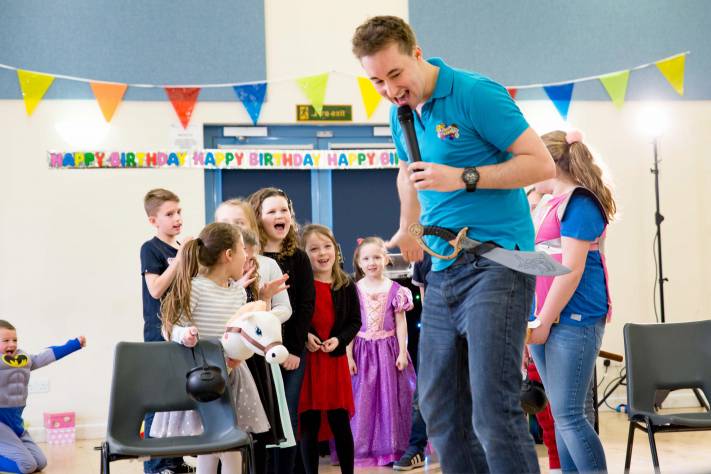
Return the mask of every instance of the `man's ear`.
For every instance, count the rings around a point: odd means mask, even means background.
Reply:
[[[413,52],[413,57],[414,55],[415,59],[420,60],[424,59],[421,47],[419,45],[415,45]]]

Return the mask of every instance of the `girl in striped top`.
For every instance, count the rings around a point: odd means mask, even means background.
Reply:
[[[198,338],[220,338],[224,332],[226,323],[247,300],[244,288],[229,283],[241,277],[245,260],[245,250],[239,229],[231,224],[213,223],[204,228],[198,238],[185,243],[175,282],[161,305],[164,335],[168,339],[191,348],[196,345]],[[245,364],[228,359],[228,366],[232,369],[229,376],[239,427],[247,432],[258,433],[267,431],[270,427],[253,378]],[[184,436],[199,434],[203,429],[198,414],[194,411],[181,412],[157,413],[150,433],[151,437]],[[240,472],[241,461],[238,452],[226,452],[221,454],[198,456],[198,473],[217,473],[217,463],[221,459],[223,472]]]

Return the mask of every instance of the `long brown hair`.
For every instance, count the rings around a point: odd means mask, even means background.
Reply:
[[[387,249],[384,241],[382,238],[375,236],[372,236],[359,240],[354,252],[353,261],[353,267],[355,271],[355,277],[356,281],[362,279],[365,275],[358,263],[360,252],[363,247],[368,244],[374,244],[380,246],[382,250],[386,260],[386,265],[388,262]]]
[[[350,279],[341,267],[340,263],[343,261],[340,248],[331,230],[325,226],[317,224],[309,224],[303,228],[301,240],[302,248],[306,249],[306,241],[309,235],[313,234],[317,234],[330,240],[334,246],[336,259],[333,265],[331,274],[332,280],[331,286],[334,291],[349,285]]]
[[[587,146],[581,141],[575,141],[569,144],[566,139],[566,133],[562,131],[554,131],[543,135],[542,139],[552,156],[557,167],[566,173],[578,184],[592,191],[599,200],[603,208],[608,221],[613,220],[617,210],[610,186],[604,181],[602,169],[595,160]]]
[[[281,249],[277,256],[276,260],[281,261],[285,258],[293,255],[298,247],[298,230],[295,213],[293,207],[292,202],[284,191],[273,187],[262,188],[252,194],[249,198],[249,202],[257,218],[259,237],[260,243],[263,251],[267,243],[267,235],[262,223],[261,211],[263,203],[267,198],[276,196],[284,198],[287,202],[291,217],[290,229],[281,244]]]
[[[161,304],[161,312],[163,325],[170,338],[173,326],[180,321],[192,322],[192,317],[190,306],[190,296],[193,278],[198,275],[200,268],[210,268],[219,262],[220,257],[226,250],[235,249],[243,241],[238,227],[228,223],[211,223],[200,232],[199,237],[184,244],[182,251],[182,257],[178,266],[175,281]]]

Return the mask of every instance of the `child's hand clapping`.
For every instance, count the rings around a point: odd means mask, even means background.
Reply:
[[[398,370],[402,371],[407,368],[409,364],[408,357],[406,352],[400,352],[397,358],[396,362],[396,366]]]
[[[256,270],[256,267],[252,265],[248,267],[248,264],[245,264],[243,274],[241,278],[234,283],[238,286],[240,286],[243,288],[247,288],[253,283],[256,278],[254,274]]]
[[[336,349],[339,344],[339,342],[338,338],[334,337],[332,337],[323,342],[321,349],[324,352],[331,352]]]
[[[307,349],[311,352],[315,352],[321,349],[321,345],[322,343],[319,338],[315,335],[311,333],[307,333],[307,340],[306,345]]]
[[[195,326],[187,327],[187,330],[183,336],[182,340],[182,344],[187,347],[193,347],[197,344],[198,338],[198,330]]]

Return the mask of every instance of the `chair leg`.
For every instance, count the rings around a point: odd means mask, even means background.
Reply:
[[[110,465],[109,448],[107,442],[103,442],[101,446],[101,474],[110,474]]]
[[[654,436],[654,428],[650,420],[646,418],[647,426],[647,431],[649,439],[652,458],[655,474],[659,474],[660,472],[658,456],[657,451],[656,444]]]
[[[629,471],[631,463],[631,458],[634,438],[635,432],[635,426],[633,421],[630,421],[629,425],[629,429],[627,445],[625,464],[624,470],[625,474],[627,474]]]

